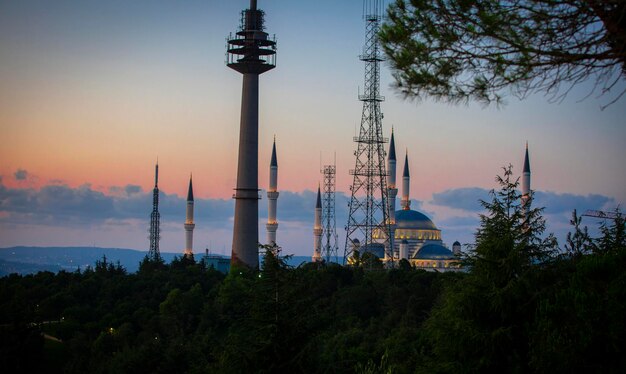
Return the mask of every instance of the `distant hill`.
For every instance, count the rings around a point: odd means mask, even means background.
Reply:
[[[18,246],[20,247],[0,248],[0,276],[13,272],[24,274],[36,272],[41,270],[58,271],[63,269],[69,271],[84,269],[88,266],[94,266],[95,262],[106,256],[108,261],[115,263],[119,261],[130,273],[136,271],[140,262],[148,252],[139,251],[131,249],[87,247],[30,247]],[[164,254],[165,260],[170,262],[174,255]]]
[[[113,263],[119,262],[129,272],[136,272],[142,259],[146,256],[147,252],[132,249],[116,248],[84,247],[36,247],[16,246],[18,247],[0,248],[0,276],[5,276],[12,273],[29,274],[45,271],[57,272],[61,270],[72,271],[79,269],[83,270],[88,266],[94,267],[96,261],[106,256],[107,260]],[[312,259],[308,256],[292,256],[288,261],[289,265],[297,266]],[[161,254],[166,263],[171,262],[175,256],[179,256],[182,254],[163,252]],[[196,254],[196,260],[201,258]]]

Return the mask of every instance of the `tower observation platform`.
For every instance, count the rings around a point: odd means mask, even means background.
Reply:
[[[275,37],[271,37],[265,32],[264,21],[264,11],[257,9],[257,0],[250,0],[250,8],[242,11],[241,16],[240,29],[234,35],[229,33],[227,51],[227,66],[237,71],[242,74],[261,74],[274,68],[276,60],[276,42]]]

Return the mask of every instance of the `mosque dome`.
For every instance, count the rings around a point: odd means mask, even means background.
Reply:
[[[420,212],[413,210],[399,210],[395,212],[395,222],[396,226],[395,233],[395,238],[400,240],[405,239],[421,241],[430,241],[441,240],[441,232],[427,216]]]
[[[399,229],[428,230],[438,230],[434,223],[425,215],[423,213],[413,210],[399,210],[395,212],[396,223],[396,227]]]
[[[417,259],[440,260],[452,259],[456,256],[448,249],[442,245],[437,243],[429,243],[422,246],[416,253],[413,258]]]

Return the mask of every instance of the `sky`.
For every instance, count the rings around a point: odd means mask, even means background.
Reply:
[[[183,252],[185,199],[189,176],[193,173],[196,218],[195,251],[230,254],[241,96],[241,75],[225,66],[225,38],[239,27],[240,12],[250,4],[246,1],[130,1],[5,1],[0,3],[0,246],[29,245],[95,246],[146,249],[155,163],[159,159],[163,252]],[[549,230],[564,238],[572,209],[613,209],[626,202],[626,98],[602,110],[611,97],[589,95],[593,81],[576,87],[560,103],[551,103],[539,93],[521,101],[509,94],[506,106],[485,108],[477,104],[454,106],[440,103],[407,101],[393,89],[389,67],[383,63],[381,86],[384,133],[394,128],[398,153],[409,155],[412,207],[425,212],[442,231],[444,243],[471,243],[478,223],[479,201],[496,185],[494,179],[508,163],[521,172],[525,143],[529,143],[533,189],[537,191],[536,204],[544,206]],[[365,33],[361,0],[317,1],[259,0],[259,7],[266,12],[266,28],[278,41],[277,67],[260,78],[259,186],[266,189],[272,141],[276,137],[279,168],[278,242],[288,254],[311,255],[313,212],[321,165],[337,162],[337,230],[340,235],[339,248],[343,251],[349,189],[356,145],[351,141],[360,124],[362,104],[357,97],[363,86],[363,63],[359,60]],[[260,237],[264,240],[267,199],[260,200]],[[598,222],[586,218],[584,223],[594,228]]]

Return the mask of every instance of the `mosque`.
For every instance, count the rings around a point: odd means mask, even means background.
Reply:
[[[390,230],[392,234],[393,258],[399,260],[406,259],[413,267],[426,270],[442,272],[463,270],[458,261],[458,257],[461,253],[461,244],[456,240],[452,245],[452,251],[443,243],[441,231],[430,218],[421,212],[411,209],[410,192],[410,175],[408,159],[408,150],[405,156],[402,180],[402,188],[401,209],[396,211],[396,198],[398,191],[396,187],[396,155],[394,134],[392,129],[387,164],[387,175]],[[361,247],[358,240],[353,241],[353,249],[374,254],[385,262],[389,261],[385,254],[384,235],[379,228],[373,231],[373,239],[379,241],[368,245],[367,248]],[[530,171],[528,149],[528,145],[526,145],[522,179],[522,200],[527,202],[530,192]],[[318,193],[315,217],[315,243],[313,261],[321,260],[318,232],[322,229],[319,223],[321,214],[320,197],[320,192],[318,187]]]
[[[388,186],[389,220],[392,235],[393,257],[399,259],[404,259],[410,262],[412,266],[423,269],[441,271],[456,271],[460,269],[457,259],[462,247],[457,240],[453,245],[453,251],[449,250],[442,241],[441,230],[424,214],[416,210],[411,210],[410,192],[410,175],[408,159],[408,150],[405,156],[402,178],[402,188],[401,209],[396,211],[396,197],[398,190],[396,186],[396,155],[394,134],[392,129],[389,147],[387,165],[388,173],[387,182]],[[383,239],[382,233],[378,230],[373,233],[373,239]]]
[[[453,250],[448,249],[442,241],[441,230],[424,214],[411,208],[410,193],[410,174],[408,160],[408,151],[405,157],[402,178],[402,188],[401,209],[396,211],[396,198],[398,191],[396,187],[396,155],[394,134],[392,129],[387,162],[387,177],[390,230],[392,234],[393,258],[398,260],[405,259],[414,267],[432,271],[457,271],[461,270],[456,257],[461,252],[461,245],[457,240],[453,245]],[[358,250],[362,253],[370,252],[385,262],[391,260],[385,256],[386,251],[383,243],[386,236],[380,229],[374,229],[372,236],[375,242],[366,246],[361,246],[357,239],[352,242],[353,250]]]

